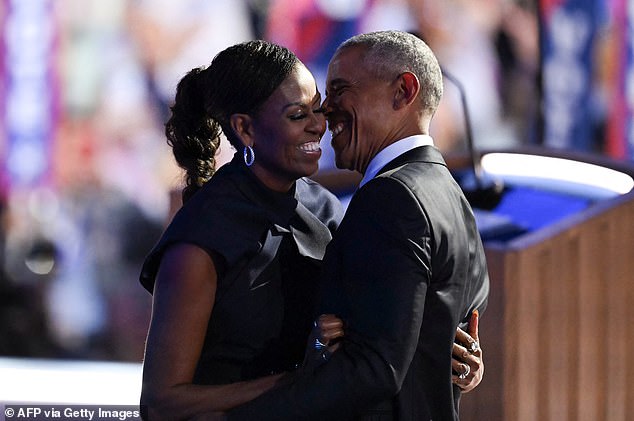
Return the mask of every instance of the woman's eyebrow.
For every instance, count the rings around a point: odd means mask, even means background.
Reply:
[[[317,94],[312,101],[311,104],[307,104],[303,102],[299,101],[295,101],[284,105],[283,110],[293,106],[298,106],[303,108],[307,108],[311,105],[315,103],[321,103],[321,95]]]
[[[285,105],[284,104],[283,110],[293,106],[299,106],[304,108],[308,107],[306,106],[308,105],[300,101],[297,101],[289,103]]]

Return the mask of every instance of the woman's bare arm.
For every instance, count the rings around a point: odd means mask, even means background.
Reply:
[[[192,384],[196,367],[199,360],[215,298],[217,282],[217,273],[213,260],[208,253],[195,245],[179,244],[172,247],[165,252],[157,277],[154,289],[152,315],[145,350],[141,399],[142,412],[151,420],[167,419],[172,420],[190,418],[198,414],[227,410],[253,399],[273,387],[281,375],[271,376],[251,381],[216,386]]]

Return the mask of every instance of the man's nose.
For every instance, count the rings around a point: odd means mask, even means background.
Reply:
[[[330,98],[328,95],[324,100],[322,104],[322,108],[324,111],[324,115],[327,117],[330,112],[332,112],[332,108]]]

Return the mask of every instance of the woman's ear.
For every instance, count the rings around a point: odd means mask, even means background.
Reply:
[[[420,91],[420,83],[416,75],[411,72],[404,72],[396,79],[397,88],[394,100],[394,107],[397,109],[410,104],[417,98]]]
[[[233,131],[237,138],[241,141],[244,146],[253,146],[255,141],[254,134],[253,120],[252,117],[246,114],[232,114],[230,117],[230,124]]]

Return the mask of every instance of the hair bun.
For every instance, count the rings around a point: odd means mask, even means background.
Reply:
[[[200,81],[204,75],[204,69],[196,68],[189,72],[178,84],[175,101],[171,108],[172,114],[165,127],[165,132],[168,144],[173,148],[173,153],[179,166],[186,171],[186,190],[192,193],[210,179],[215,171],[215,155],[220,143],[221,128],[218,122],[208,116],[205,107],[204,101],[205,97]]]

